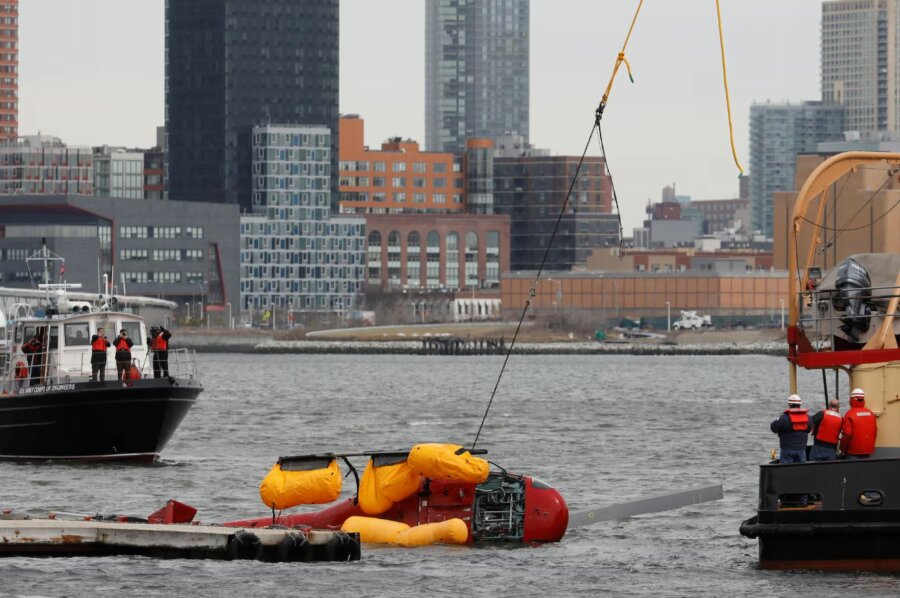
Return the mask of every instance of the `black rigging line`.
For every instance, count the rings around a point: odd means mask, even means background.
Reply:
[[[548,258],[551,249],[571,195],[578,178],[580,171],[594,134],[594,130],[599,128],[599,114],[597,120],[592,126],[589,136],[559,213],[550,239],[547,245],[540,265],[531,287],[512,339],[503,362],[502,366],[471,448],[476,447],[487,416],[491,407],[520,330],[532,300],[536,294],[536,287]]]
[[[598,132],[598,138],[600,147],[606,168],[608,174],[609,174],[612,193],[616,208],[616,212],[618,217],[619,231],[619,260],[623,259],[624,234],[620,210],[614,183],[614,179],[611,172],[603,139],[601,121],[602,111],[598,111],[596,116],[595,125]]]
[[[893,205],[877,218],[866,224],[855,227],[830,227],[812,221],[801,215],[801,219],[814,226],[820,229],[836,233],[831,243],[835,243],[843,232],[861,230],[870,227],[885,217],[900,204],[900,198]],[[887,184],[891,181],[891,177],[898,172],[898,169],[890,169],[883,184],[872,194],[846,222],[848,224],[856,218],[868,204],[872,202],[877,195],[883,191]]]

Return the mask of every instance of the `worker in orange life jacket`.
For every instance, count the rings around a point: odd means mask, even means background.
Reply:
[[[134,342],[129,338],[125,329],[122,329],[119,335],[114,342],[117,373],[117,378],[124,382],[129,379],[129,375],[131,367],[131,348]]]
[[[843,421],[839,411],[839,400],[831,399],[826,410],[819,411],[811,417],[812,427],[812,433],[814,440],[809,456],[810,461],[827,461],[836,459],[836,450]]]
[[[22,351],[26,356],[28,362],[30,374],[30,386],[41,384],[40,375],[43,362],[44,345],[38,333],[22,345]]]
[[[788,409],[784,411],[780,417],[771,423],[770,429],[779,435],[780,454],[778,459],[782,463],[806,462],[806,447],[808,435],[810,428],[810,422],[807,410],[803,409],[801,399],[798,395],[794,394],[788,398]]]
[[[97,328],[97,334],[92,336],[91,341],[92,352],[91,353],[91,366],[92,370],[91,377],[91,381],[97,381],[99,376],[100,382],[105,381],[105,372],[107,361],[107,351],[111,344],[107,338],[103,328]]]
[[[171,337],[171,333],[161,325],[158,325],[150,328],[150,335],[147,339],[148,345],[152,353],[154,378],[169,377],[168,362],[168,341]]]
[[[852,391],[850,401],[851,408],[844,416],[842,427],[842,436],[840,442],[841,452],[849,458],[866,458],[874,452],[877,433],[877,423],[875,414],[865,406],[865,395],[862,389],[858,388]]]

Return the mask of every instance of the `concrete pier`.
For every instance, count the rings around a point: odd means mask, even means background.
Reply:
[[[73,521],[53,519],[0,520],[0,556],[80,556],[141,555],[166,558],[252,559],[272,562],[287,561],[303,562],[360,560],[359,535],[326,530],[260,529],[247,530],[205,525],[130,523],[94,521]]]

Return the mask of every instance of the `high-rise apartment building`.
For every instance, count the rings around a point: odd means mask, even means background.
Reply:
[[[353,114],[340,118],[340,160],[339,167],[340,211],[344,213],[461,213],[465,211],[465,184],[462,159],[454,154],[443,152],[420,152],[417,141],[396,137],[384,142],[379,150],[371,150],[364,143],[364,120]]]
[[[773,193],[794,190],[796,157],[800,153],[815,152],[818,143],[842,138],[844,127],[844,108],[836,104],[827,104],[820,102],[804,102],[800,104],[754,104],[750,110],[750,170],[752,174],[750,186],[751,223],[753,230],[760,231],[770,238],[773,233]]]
[[[822,100],[826,103],[838,103],[846,108],[845,129],[861,131],[896,131],[900,125],[900,63],[896,49],[900,38],[900,0],[828,0],[822,3],[821,46],[821,76]]]
[[[91,148],[86,146],[68,146],[58,138],[47,135],[37,135],[0,141],[0,195],[18,195],[22,194],[45,195],[93,195],[93,153]]]
[[[100,197],[128,198],[137,199],[144,198],[144,152],[137,150],[128,150],[124,148],[111,148],[107,146],[94,147],[94,195]]]
[[[323,312],[345,312],[357,308],[365,270],[365,222],[362,218],[330,217],[331,132],[323,126],[272,125],[252,128],[253,157],[253,213],[241,217],[241,310],[283,310],[292,318],[294,313]]]
[[[522,156],[513,158],[494,158],[493,213],[510,215],[510,270],[535,270],[539,268],[579,163],[578,156]],[[583,265],[594,249],[618,244],[619,229],[617,216],[611,213],[612,195],[611,181],[603,158],[589,157],[583,161],[578,179],[572,192],[555,239],[547,257],[546,268],[556,270],[569,270],[574,266]]]
[[[244,212],[252,209],[252,127],[274,122],[328,126],[332,143],[329,173],[331,190],[337,189],[337,165],[339,0],[166,0],[166,136],[168,190],[170,199],[239,204]]]
[[[495,138],[507,132],[519,132],[527,143],[529,134],[529,0],[426,0],[426,108],[425,112],[426,150],[465,153],[467,138]]]
[[[0,139],[15,139],[18,135],[18,4],[18,0],[6,0],[0,3]]]

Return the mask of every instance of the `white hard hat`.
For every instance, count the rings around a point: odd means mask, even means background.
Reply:
[[[855,388],[851,393],[850,397],[853,398],[865,398],[865,392],[860,388]]]
[[[789,396],[788,401],[789,404],[801,404],[802,400],[800,396],[796,394],[793,394]]]

